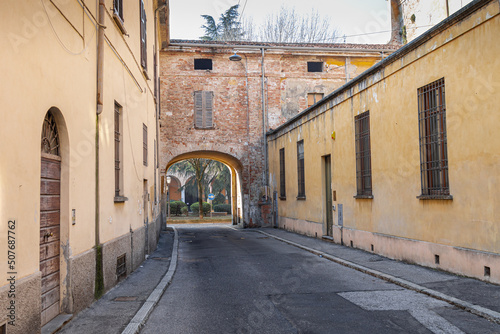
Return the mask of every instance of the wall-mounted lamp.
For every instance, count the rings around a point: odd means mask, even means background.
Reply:
[[[242,57],[236,53],[236,50],[233,56],[232,54],[229,58],[229,60],[234,61],[238,61],[242,60]]]

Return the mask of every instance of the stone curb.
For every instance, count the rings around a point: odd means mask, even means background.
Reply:
[[[135,334],[139,333],[140,329],[144,324],[165,291],[171,282],[177,266],[178,248],[178,233],[174,226],[168,226],[174,230],[174,239],[170,264],[167,272],[155,288],[151,293],[146,301],[138,311],[128,325],[122,332],[122,334]]]
[[[418,292],[443,301],[476,315],[480,316],[490,321],[500,324],[500,313],[475,304],[470,303],[428,288],[422,286],[406,280],[372,269],[363,266],[334,256],[294,242],[262,231],[256,231],[260,233],[291,245],[327,259],[331,261],[356,270],[387,281],[408,289]]]

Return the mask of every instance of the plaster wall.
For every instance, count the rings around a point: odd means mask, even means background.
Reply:
[[[432,262],[435,249],[460,249],[460,253],[447,251],[448,270],[485,279],[478,267],[491,266],[491,281],[500,282],[500,268],[496,268],[500,251],[499,229],[500,215],[496,201],[499,195],[500,147],[496,126],[500,120],[496,98],[500,93],[500,84],[493,74],[500,71],[500,63],[496,56],[500,50],[499,46],[491,43],[500,25],[499,5],[497,1],[485,2],[467,15],[432,33],[425,41],[408,46],[397,58],[328,97],[327,101],[268,135],[270,167],[270,177],[273,189],[279,193],[279,149],[285,148],[286,180],[286,199],[278,202],[279,216],[302,221],[325,223],[325,201],[323,196],[322,157],[330,154],[332,158],[332,190],[336,192],[335,205],[343,204],[343,223],[353,236],[355,247],[369,249],[370,245],[366,233],[401,238],[396,247],[386,249],[384,254],[397,258],[402,254],[415,262],[426,264]],[[449,176],[452,200],[420,200],[416,197],[421,195],[417,89],[441,78],[445,78]],[[356,166],[354,117],[366,111],[370,111],[371,168],[372,172],[373,199],[356,199]],[[297,143],[304,139],[306,200],[297,200]],[[338,225],[338,211],[334,211],[334,225]],[[414,244],[418,244],[418,252],[408,251]],[[304,233],[309,233],[309,228],[302,224]],[[334,130],[336,135],[335,141],[330,137]],[[470,264],[482,260],[470,267],[460,261]]]

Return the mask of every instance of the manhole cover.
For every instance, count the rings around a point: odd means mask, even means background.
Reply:
[[[116,301],[124,302],[131,301],[135,301],[139,298],[136,296],[119,296],[121,297],[117,297],[113,300]]]

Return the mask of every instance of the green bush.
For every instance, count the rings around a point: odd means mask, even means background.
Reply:
[[[188,215],[188,209],[187,205],[181,208],[181,213],[186,216]]]
[[[193,213],[198,214],[199,212],[199,202],[194,202],[190,207],[190,209]],[[203,202],[203,214],[206,215],[210,213],[210,204],[206,202]]]
[[[214,212],[228,212],[226,213],[231,214],[231,205],[229,204],[219,204],[214,206]]]
[[[184,202],[180,201],[170,201],[170,214],[178,216],[179,215],[182,213],[182,208],[186,207],[187,209],[187,205]]]

